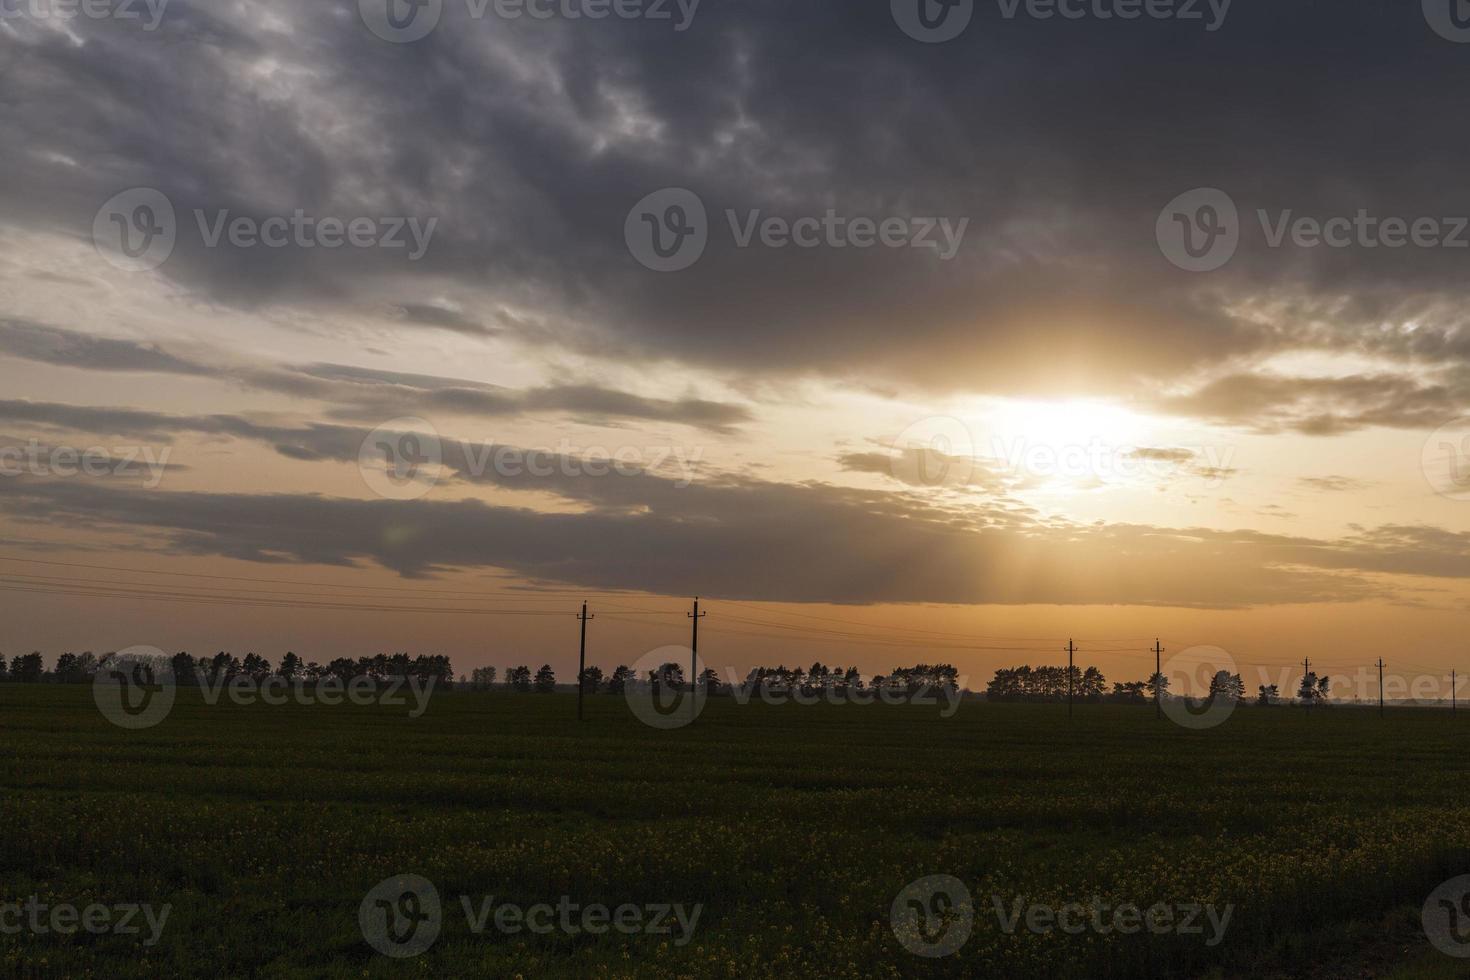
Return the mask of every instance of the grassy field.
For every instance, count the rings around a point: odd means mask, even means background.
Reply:
[[[1419,929],[1419,908],[1436,884],[1470,870],[1466,727],[1437,711],[1240,710],[1221,728],[1193,732],[1156,720],[1150,708],[1083,706],[1069,725],[1064,708],[967,703],[948,721],[934,707],[710,705],[695,727],[665,732],[639,724],[619,697],[595,696],[580,727],[570,696],[438,694],[420,719],[384,706],[206,705],[189,691],[157,728],[125,732],[102,718],[87,687],[0,684],[0,901],[171,905],[159,942],[119,935],[0,934],[0,963],[7,975],[88,977],[685,976],[1003,976],[1008,977],[1463,976],[1465,964],[1432,950]],[[1222,941],[1211,947],[1198,935],[1003,932],[994,904],[1097,902],[1106,904],[1205,903],[1234,907]],[[700,904],[692,936],[656,935],[472,932],[458,897],[509,903]],[[439,939],[417,958],[393,959],[373,952],[359,926],[359,905],[378,882],[404,872],[432,880],[444,904]],[[973,933],[955,955],[931,960],[903,949],[890,926],[890,905],[909,882],[931,875],[954,875],[974,895]]]

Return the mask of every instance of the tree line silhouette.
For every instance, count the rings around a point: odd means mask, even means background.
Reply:
[[[885,690],[913,692],[940,687],[958,688],[958,669],[949,664],[924,664],[894,668],[890,672],[864,679],[856,668],[829,667],[817,661],[808,668],[779,666],[752,668],[737,686],[710,667],[700,672],[697,686],[711,696],[763,692],[816,695],[828,692],[869,691]],[[624,694],[629,683],[642,682],[688,691],[689,687],[682,664],[667,662],[639,677],[628,665],[618,665],[609,676],[598,666],[589,666],[581,673],[580,684],[584,693]],[[553,693],[556,688],[555,672],[547,663],[533,674],[528,665],[509,667],[497,685],[498,670],[494,667],[476,668],[465,682],[472,691],[485,692],[500,689],[518,693]]]
[[[276,667],[267,658],[248,652],[243,659],[222,651],[211,657],[194,657],[186,652],[175,654],[168,662],[175,682],[182,685],[212,684],[242,676],[258,682],[274,677],[310,683],[332,678],[347,682],[362,677],[377,681],[400,677],[414,677],[448,686],[454,677],[450,658],[443,655],[410,655],[406,653],[334,659],[325,665],[304,661],[293,652],[287,652]],[[91,652],[61,654],[51,671],[46,671],[43,654],[16,655],[7,665],[4,655],[0,655],[0,680],[27,683],[88,683],[118,655],[111,652],[98,657]]]
[[[1151,702],[1155,697],[1170,698],[1168,677],[1155,672],[1143,681],[1114,682],[1109,692],[1103,673],[1097,667],[1023,666],[997,669],[986,690],[986,700],[1000,702],[1064,702],[1070,697],[1078,701],[1141,704]],[[1209,704],[1219,700],[1238,702],[1246,700],[1246,687],[1240,674],[1221,670],[1213,675],[1206,695],[1198,700]],[[1305,704],[1326,704],[1330,693],[1330,678],[1309,671],[1304,677],[1297,693],[1297,700]],[[1278,685],[1260,685],[1254,703],[1265,706],[1281,703]]]
[[[363,676],[376,682],[396,677],[415,677],[450,687],[455,679],[449,656],[396,654],[334,659],[323,665],[287,652],[278,665],[252,652],[241,658],[222,651],[211,657],[194,657],[182,651],[168,661],[177,684],[217,683],[242,676],[259,682],[273,676],[310,683],[332,678],[347,682]],[[809,667],[753,667],[739,685],[732,685],[712,668],[700,673],[698,686],[710,695],[769,692],[810,695],[832,692],[895,690],[914,692],[924,688],[959,687],[958,670],[951,664],[920,664],[864,679],[856,667],[827,666],[817,661]],[[1141,704],[1170,695],[1168,677],[1156,673],[1144,680],[1113,683],[1110,691],[1103,673],[1097,667],[1023,666],[997,669],[985,692],[987,700],[998,702],[1062,702],[1070,696],[1078,701]],[[37,683],[88,683],[117,654],[63,653],[49,672],[40,651],[7,659],[0,654],[0,682]],[[516,693],[554,693],[557,686],[555,670],[547,663],[533,673],[527,665],[508,668],[502,678],[496,667],[477,668],[459,678],[461,686],[476,692],[504,690]],[[630,681],[688,690],[683,665],[669,662],[639,678],[628,665],[619,665],[609,675],[596,665],[585,668],[580,679],[585,693],[623,694]],[[1247,699],[1241,675],[1221,670],[1212,677],[1205,701]],[[1308,671],[1300,683],[1295,700],[1304,704],[1328,704],[1330,678]],[[1265,707],[1282,702],[1278,685],[1260,685],[1253,701]]]

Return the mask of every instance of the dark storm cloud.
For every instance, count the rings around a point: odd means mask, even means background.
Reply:
[[[0,318],[0,354],[66,367],[105,371],[150,372],[196,375],[209,373],[207,368],[171,354],[155,345],[103,338],[18,319]]]
[[[1232,374],[1212,381],[1190,393],[1153,401],[1154,410],[1270,433],[1289,431],[1311,436],[1329,436],[1371,427],[1403,429],[1437,428],[1470,410],[1470,372],[1463,367],[1417,374],[1363,374],[1329,378],[1300,378],[1271,373]]]
[[[432,327],[436,327],[471,336],[492,337],[501,335],[503,331],[498,328],[490,327],[465,317],[462,313],[434,305],[409,303],[397,308],[404,322]]]
[[[100,371],[183,374],[225,379],[245,387],[329,402],[328,415],[336,420],[373,421],[437,411],[473,417],[498,418],[539,412],[568,415],[591,424],[608,425],[610,420],[640,420],[680,424],[716,432],[728,432],[754,417],[744,406],[696,398],[654,399],[592,384],[566,384],[519,390],[469,380],[331,364],[284,367],[213,366],[175,356],[156,345],[99,338],[74,331],[18,320],[0,320],[0,354],[56,365]],[[56,419],[66,419],[72,406],[59,405]],[[35,421],[45,421],[44,413],[32,412]]]
[[[97,205],[125,186],[159,186],[180,211],[180,243],[164,274],[216,301],[236,304],[393,302],[408,322],[479,334],[481,309],[507,304],[530,313],[565,343],[601,332],[603,351],[624,358],[671,357],[736,373],[832,375],[1000,392],[1125,392],[1294,349],[1372,353],[1404,365],[1467,358],[1462,252],[1444,248],[1269,249],[1253,213],[1405,217],[1470,215],[1459,164],[1466,152],[1464,50],[1431,32],[1417,4],[1236,3],[1219,31],[1179,20],[1006,19],[996,4],[978,3],[972,28],[950,44],[920,45],[900,33],[886,3],[706,0],[686,32],[651,21],[471,21],[451,2],[439,31],[416,45],[387,45],[365,31],[351,2],[218,7],[175,0],[160,32],[146,36],[115,22],[79,22],[85,46],[25,23],[1,56],[9,93],[1,202],[9,221],[87,237]],[[434,242],[419,264],[380,250],[203,249],[191,211],[260,217],[303,209],[314,216],[399,215],[441,219]],[[968,233],[952,262],[918,248],[736,248],[723,211],[766,215],[970,218]],[[1239,203],[1245,228],[1239,254],[1222,271],[1195,276],[1169,266],[1154,243],[1154,219],[1173,195],[1198,186],[1222,187]],[[679,274],[654,274],[635,263],[621,240],[627,210],[647,193],[669,185],[693,189],[710,209],[711,243],[701,262]],[[1368,424],[1427,425],[1418,390],[1387,410],[1287,422],[1305,431],[1337,431]],[[262,63],[310,71],[310,84],[258,71]],[[262,30],[266,8],[291,29]],[[79,166],[50,164],[39,152],[62,153]],[[431,299],[455,294],[457,314]]]
[[[1376,572],[1462,578],[1470,574],[1465,537],[1423,528],[1388,528],[1336,542],[1250,532],[1178,531],[1136,525],[1047,527],[1013,522],[996,527],[961,519],[900,494],[872,494],[820,484],[794,486],[731,478],[714,487],[676,490],[666,481],[637,480],[644,503],[636,508],[597,507],[578,513],[543,513],[467,500],[403,502],[266,494],[139,492],[94,484],[16,479],[0,483],[0,509],[12,517],[165,535],[174,549],[258,561],[381,565],[411,576],[452,568],[499,568],[534,579],[582,586],[681,595],[694,591],[728,598],[847,603],[1119,603],[1214,607],[1353,600],[1388,594],[1361,573]],[[619,483],[612,477],[583,483]]]
[[[1341,540],[1135,525],[1082,525],[1041,517],[999,493],[986,492],[957,506],[942,506],[910,492],[871,491],[819,483],[785,484],[742,476],[651,465],[592,474],[585,456],[444,440],[441,449],[446,472],[440,494],[457,490],[534,491],[574,505],[575,512],[548,513],[474,500],[409,502],[331,499],[319,495],[127,492],[87,483],[18,477],[0,481],[0,510],[15,519],[166,534],[175,549],[255,560],[352,564],[369,560],[412,576],[452,567],[495,567],[530,577],[586,586],[681,594],[692,589],[728,597],[811,602],[1120,603],[1226,607],[1276,603],[1342,601],[1392,594],[1367,576],[1373,573],[1461,578],[1470,576],[1470,536],[1431,528],[1395,526],[1357,532]],[[232,416],[183,417],[144,412],[0,402],[0,419],[37,419],[90,431],[162,438],[192,432],[266,444],[285,457],[311,463],[357,464],[370,431],[330,425],[271,426]],[[376,434],[391,446],[397,433]]]
[[[1109,603],[1222,606],[1347,600],[1385,594],[1364,572],[1470,577],[1465,535],[1418,527],[1383,528],[1336,541],[1196,529],[1181,531],[1134,525],[1086,526],[1040,518],[1005,495],[1006,485],[983,487],[961,507],[942,507],[908,492],[877,492],[813,483],[791,485],[726,474],[633,468],[589,477],[585,457],[443,440],[444,493],[459,488],[543,493],[575,505],[579,513],[545,513],[478,502],[332,500],[317,495],[160,493],[125,495],[70,481],[0,480],[0,509],[16,519],[165,533],[177,549],[256,560],[350,564],[369,560],[412,576],[450,567],[491,567],[576,585],[680,593],[694,586],[729,597],[841,602]],[[356,465],[371,433],[367,429],[331,425],[275,426],[227,415],[192,417],[142,411],[0,401],[0,418],[88,432],[165,441],[186,433],[250,440],[296,461]],[[881,454],[844,456],[848,469],[879,471]],[[391,445],[397,434],[377,433]]]

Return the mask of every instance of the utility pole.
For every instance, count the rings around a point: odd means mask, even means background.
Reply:
[[[697,692],[698,682],[697,667],[698,659],[697,655],[698,623],[708,613],[701,613],[699,609],[699,600],[696,596],[693,603],[693,612],[686,614],[692,621],[691,652],[691,723],[697,716],[698,706]]]
[[[1304,656],[1304,676],[1303,689],[1306,694],[1305,700],[1307,709],[1309,712],[1315,696],[1314,689],[1308,685],[1308,680],[1311,676],[1310,671],[1310,659]]]
[[[587,602],[584,601],[580,615],[577,617],[580,621],[579,669],[577,677],[578,694],[577,709],[578,722],[583,721],[583,698],[585,683],[584,679],[585,671],[586,632],[588,619],[596,618],[594,614],[589,616]]]
[[[1069,644],[1067,651],[1069,655],[1067,680],[1068,692],[1068,716],[1070,721],[1073,714],[1073,679],[1075,646],[1073,641],[1069,638]]]
[[[1160,642],[1157,638],[1154,649],[1156,656],[1156,671],[1154,677],[1156,712],[1156,717],[1162,719],[1161,701],[1162,693],[1162,681],[1161,660],[1162,648]]]
[[[1380,718],[1384,717],[1384,660],[1380,657],[1378,665],[1380,688]]]

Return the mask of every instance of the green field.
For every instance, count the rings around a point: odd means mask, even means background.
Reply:
[[[188,690],[157,728],[125,732],[102,718],[87,686],[0,684],[0,901],[172,905],[158,943],[121,935],[0,934],[0,962],[8,976],[118,977],[180,976],[869,977],[1464,976],[1466,964],[1432,950],[1419,928],[1419,908],[1436,884],[1470,870],[1466,728],[1445,712],[1241,709],[1220,729],[1189,732],[1134,706],[1080,706],[1070,725],[1062,707],[967,703],[948,721],[933,707],[740,705],[717,698],[694,727],[664,732],[639,724],[619,697],[594,696],[579,727],[570,695],[439,694],[416,721],[398,707],[206,705]],[[1231,904],[1234,913],[1218,946],[1192,935],[1003,932],[991,896],[1012,903]],[[674,935],[471,932],[458,896],[516,903],[703,906],[687,944]],[[426,876],[443,898],[442,932],[428,951],[407,960],[380,956],[364,941],[357,912],[369,888],[400,872]],[[890,925],[890,904],[911,880],[941,873],[961,879],[975,898],[973,933],[955,955],[931,960],[902,949]]]

